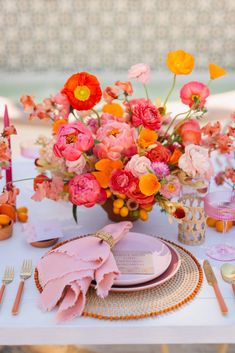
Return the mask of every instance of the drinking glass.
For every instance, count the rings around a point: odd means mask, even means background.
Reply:
[[[228,221],[235,221],[235,190],[224,190],[222,191],[218,191],[210,192],[205,196],[204,201],[204,206],[207,216],[214,218],[214,219],[223,221],[223,235],[226,231]],[[223,262],[235,260],[235,248],[230,245],[224,244],[218,244],[214,246],[207,250],[207,255],[212,258]]]

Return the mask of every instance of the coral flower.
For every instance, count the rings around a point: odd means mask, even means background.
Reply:
[[[157,175],[151,174],[146,174],[140,178],[139,185],[140,190],[144,195],[149,196],[156,194],[160,189],[161,187],[161,185],[156,176]]]
[[[107,86],[103,92],[103,94],[104,100],[108,103],[112,103],[113,100],[118,98],[119,92],[118,88],[117,87]]]
[[[138,139],[138,143],[141,148],[146,148],[151,145],[155,143],[157,140],[158,136],[156,132],[152,130],[146,128],[142,128],[139,135]]]
[[[139,181],[137,178],[136,182],[135,189],[131,190],[128,191],[127,196],[130,200],[133,200],[142,206],[142,205],[146,205],[153,204],[154,200],[154,195],[147,196],[143,194],[140,190],[139,185]]]
[[[110,182],[109,185],[111,189],[112,190],[117,192],[121,194],[126,194],[129,190],[130,192],[134,190],[136,186],[136,180],[138,180],[131,172],[127,170],[123,170],[117,169],[118,170],[114,170],[111,176]]]
[[[93,108],[101,99],[102,93],[99,82],[95,76],[90,74],[86,72],[80,72],[82,73],[77,73],[71,76],[67,81],[61,93],[66,94],[71,105],[74,109],[81,110],[89,110]]]
[[[116,117],[118,117],[122,118],[124,113],[124,111],[121,105],[117,103],[108,103],[104,105],[102,109],[102,112],[105,113],[112,115]]]
[[[226,75],[226,70],[223,68],[215,64],[211,63],[208,66],[210,75],[210,79],[213,80],[214,80],[225,75]]]
[[[95,165],[96,171],[92,173],[96,178],[102,188],[107,188],[109,185],[110,178],[113,171],[117,169],[121,169],[123,168],[123,164],[121,160],[116,160],[104,159],[100,159]]]
[[[115,83],[115,87],[116,86],[122,89],[124,93],[128,95],[132,95],[133,93],[133,88],[131,82],[127,81],[128,82],[116,81]]]
[[[150,69],[149,65],[143,63],[139,63],[132,66],[131,67],[128,72],[128,78],[130,79],[134,79],[138,82],[140,82],[145,85],[149,82],[150,70]]]
[[[176,75],[187,75],[191,73],[194,67],[194,57],[190,54],[182,50],[176,50],[178,51],[168,53],[167,60],[167,65],[171,72],[175,74]]]
[[[142,100],[138,102],[140,103],[135,104],[132,113],[132,122],[135,127],[142,125],[146,128],[153,130],[159,130],[161,126],[161,122],[162,118],[157,107],[153,105],[150,101],[146,100]]]
[[[171,152],[165,147],[161,144],[162,143],[157,142],[155,147],[146,152],[145,156],[151,160],[151,162],[157,162],[155,161],[161,162],[168,163],[170,159],[171,155]]]
[[[206,102],[206,98],[209,96],[210,92],[208,88],[205,84],[199,82],[193,81],[191,81],[183,86],[180,91],[180,97],[183,103],[187,105],[191,108],[192,107],[194,107],[194,109],[198,108],[202,108],[205,104]]]
[[[83,205],[86,207],[91,207],[95,205],[98,201],[100,197],[101,189],[99,184],[95,177],[91,174],[90,173],[86,173],[84,174],[78,175],[71,179],[69,183],[69,189],[70,201],[75,205]]]
[[[197,120],[193,119],[190,119],[188,120],[180,126],[179,131],[179,133],[182,139],[182,141],[184,145],[192,143],[195,144],[200,144],[201,140],[201,131],[200,126]]]

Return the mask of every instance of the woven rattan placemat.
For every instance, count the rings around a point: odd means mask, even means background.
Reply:
[[[113,320],[126,320],[143,318],[153,316],[157,316],[177,309],[188,302],[193,299],[198,292],[202,284],[203,278],[202,268],[194,256],[188,251],[180,246],[168,241],[167,242],[174,246],[179,253],[181,258],[181,265],[177,273],[167,282],[154,288],[144,290],[135,292],[122,293],[116,292],[110,292],[107,298],[103,299],[99,298],[91,287],[88,293],[86,306],[83,315],[100,319]],[[35,281],[39,291],[41,288],[38,279],[37,270],[35,272]]]

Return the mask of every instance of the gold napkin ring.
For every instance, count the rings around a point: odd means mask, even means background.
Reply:
[[[109,233],[101,230],[91,235],[97,237],[106,242],[110,247],[111,250],[113,248],[115,244],[113,236]]]

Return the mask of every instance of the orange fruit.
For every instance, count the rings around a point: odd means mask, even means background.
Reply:
[[[0,214],[0,223],[2,226],[6,226],[9,225],[12,220],[9,216],[4,214]]]
[[[28,214],[23,212],[17,214],[18,220],[19,222],[23,222],[24,223],[28,221]]]
[[[122,217],[126,217],[128,215],[129,211],[129,209],[125,206],[121,208],[120,211],[120,216]]]
[[[6,215],[10,217],[13,221],[16,221],[16,210],[14,206],[9,204],[1,204],[0,207],[0,214]]]
[[[224,221],[220,220],[217,220],[215,226],[217,231],[223,233],[224,229]],[[233,223],[232,221],[228,221],[225,228],[225,232],[230,231],[228,230],[232,227]]]
[[[209,217],[208,217],[206,221],[207,225],[210,227],[215,227],[217,220],[213,218]]]
[[[143,221],[147,221],[148,219],[148,212],[147,214],[146,210],[142,209],[140,209],[139,214],[139,218]]]
[[[20,213],[28,213],[28,208],[26,207],[21,207],[17,209],[17,214]]]

